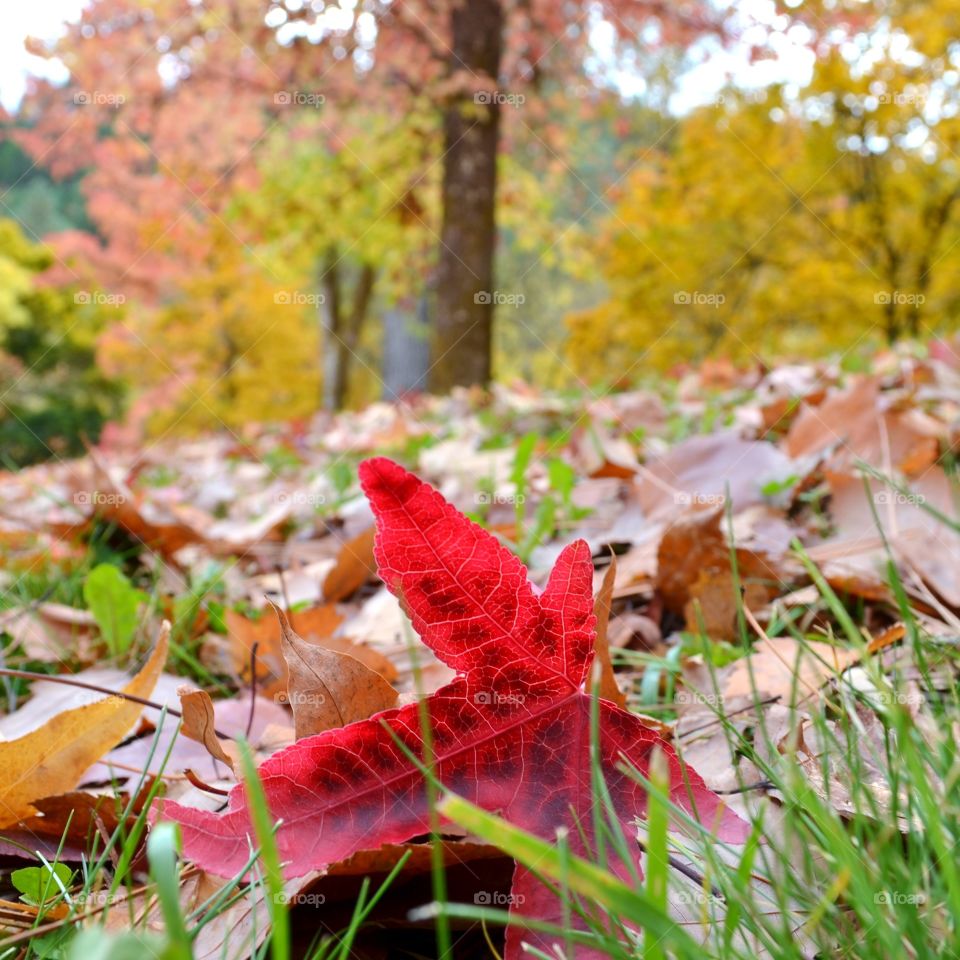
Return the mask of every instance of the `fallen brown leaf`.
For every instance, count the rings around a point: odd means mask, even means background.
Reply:
[[[614,586],[616,575],[616,557],[611,555],[611,561],[606,571],[600,588],[595,599],[594,611],[596,616],[595,667],[599,674],[599,696],[615,703],[623,709],[627,707],[626,699],[617,684],[612,665],[607,634]]]
[[[120,810],[126,807],[129,797],[124,793],[117,797],[70,791],[59,795],[34,800],[32,805],[39,812],[3,829],[0,835],[0,855],[34,860],[35,851],[52,860],[57,859],[76,863],[89,855],[91,843],[101,824],[111,834],[118,826]],[[135,816],[140,812],[152,780],[148,780],[140,795],[134,799],[131,813]]]
[[[780,696],[784,703],[789,703],[794,689],[798,703],[817,692],[820,687],[859,659],[859,651],[814,641],[803,643],[789,637],[763,638],[757,643],[749,657],[736,661],[726,679],[723,690],[723,698],[728,701],[741,696],[752,697],[755,689],[757,697]]]
[[[95,512],[114,522],[139,541],[169,556],[188,544],[203,542],[203,534],[189,523],[177,518],[161,515],[154,504],[146,505],[140,504],[135,494],[124,482],[113,479],[107,463],[93,447],[87,449],[94,469],[95,497],[89,498],[95,506]]]
[[[178,688],[182,715],[182,724],[181,731],[183,735],[202,744],[213,757],[234,770],[234,759],[227,753],[224,745],[216,734],[215,725],[214,706],[209,694],[202,690],[193,689],[185,685]]]
[[[754,580],[740,581],[740,592],[730,566],[726,568],[702,568],[697,577],[689,587],[689,598],[684,607],[685,621],[691,629],[698,630],[702,628],[708,637],[719,640],[734,640],[738,634],[738,612],[741,602],[755,608],[767,603],[775,593],[769,586]]]
[[[571,441],[571,448],[583,473],[592,478],[606,478],[631,479],[639,469],[635,451],[627,439],[613,437],[603,425],[593,421],[586,427],[576,432]]]
[[[804,404],[789,431],[784,445],[787,453],[794,458],[816,455],[827,455],[829,473],[848,473],[858,458],[881,469],[901,471],[909,475],[921,473],[936,460],[939,450],[936,422],[914,410],[899,411],[883,408],[879,377],[865,377],[844,390],[832,393],[818,406]]]
[[[766,481],[783,480],[796,470],[792,462],[779,448],[768,442],[745,440],[729,431],[710,435],[694,436],[678,444],[661,457],[640,470],[636,482],[636,495],[643,509],[650,515],[671,514],[684,505],[717,503],[728,495],[737,510],[765,502],[761,487]]]
[[[334,651],[306,642],[293,631],[285,614],[279,607],[274,606],[282,633],[282,650],[288,666],[288,700],[293,713],[297,740],[366,718],[396,705],[398,694],[382,676],[348,654]]]
[[[336,559],[335,565],[324,580],[322,591],[323,599],[328,603],[336,603],[352,594],[376,572],[376,563],[374,557],[374,541],[375,527],[371,524],[368,528],[343,545]]]
[[[225,614],[235,671],[249,683],[251,649],[257,644],[257,683],[268,696],[277,696],[287,691],[287,669],[281,646],[281,629],[276,617],[264,615],[255,621],[228,609]],[[397,675],[396,667],[382,654],[346,636],[335,636],[334,632],[341,624],[342,618],[332,603],[289,613],[291,628],[307,641],[335,652],[348,654],[383,676],[388,681],[393,681]]]
[[[660,543],[658,554],[657,588],[668,610],[684,615],[689,626],[695,630],[699,624],[694,602],[699,602],[707,634],[714,639],[730,639],[736,635],[736,614],[737,604],[730,548],[721,527],[724,510],[722,503],[704,508],[690,509],[667,528]],[[736,552],[737,575],[751,605],[758,606],[764,604],[779,592],[782,581],[789,579],[790,573],[783,557],[770,555],[764,552],[738,548]]]

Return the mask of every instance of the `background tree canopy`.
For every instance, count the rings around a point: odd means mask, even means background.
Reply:
[[[0,300],[9,304],[4,331],[22,330],[29,290],[59,291],[96,315],[70,353],[70,368],[127,397],[126,427],[152,435],[291,418],[375,399],[517,377],[556,387],[629,381],[648,369],[721,354],[737,361],[858,349],[901,338],[927,338],[956,326],[958,233],[958,49],[950,0],[780,4],[597,4],[509,3],[280,4],[249,0],[99,0],[81,6],[61,37],[32,44],[35,53],[67,68],[67,82],[33,81],[15,114],[6,118],[0,152],[4,213],[43,252],[8,257]],[[721,53],[737,65],[725,86],[720,66],[696,106],[688,90]],[[108,409],[99,398],[76,420],[95,436]],[[71,312],[42,321],[72,344]],[[6,332],[11,363],[28,348]],[[32,426],[45,443],[47,419]]]

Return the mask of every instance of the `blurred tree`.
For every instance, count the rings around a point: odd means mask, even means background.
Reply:
[[[313,298],[282,282],[283,265],[250,255],[234,238],[226,224],[213,225],[205,258],[192,277],[183,282],[183,296],[151,313],[138,336],[125,335],[122,328],[106,339],[102,353],[109,369],[169,397],[168,402],[150,412],[147,425],[154,435],[171,431],[195,431],[220,426],[235,430],[250,422],[307,416],[315,409],[318,390],[317,333],[313,317]]]
[[[880,309],[881,321],[868,313],[867,320],[880,326],[889,341],[905,335],[916,337],[943,323],[955,327],[960,300],[954,279],[960,260],[960,42],[960,9],[953,0],[879,0],[867,5],[878,17],[869,29],[849,27],[842,38],[822,47],[810,89],[802,92],[800,104],[810,125],[814,162],[835,165],[834,203],[824,217],[849,259],[859,263],[869,304]]]
[[[108,288],[136,288],[153,296],[203,260],[204,220],[220,217],[235,185],[251,177],[266,133],[298,113],[315,112],[328,134],[335,133],[361,101],[396,118],[432,109],[443,132],[429,158],[441,168],[436,307],[431,387],[442,391],[457,383],[485,382],[490,377],[496,225],[496,171],[499,146],[520,134],[540,142],[550,161],[564,152],[563,128],[537,124],[547,115],[548,96],[577,97],[586,106],[621,69],[641,70],[635,47],[663,50],[719,28],[715,5],[705,0],[668,5],[656,0],[587,0],[561,5],[552,0],[396,0],[392,2],[263,4],[258,0],[156,0],[148,6],[136,0],[95,0],[58,43],[34,52],[61,58],[72,74],[67,89],[39,85],[25,107],[32,128],[21,138],[35,156],[46,155],[57,176],[87,169],[84,188],[101,243],[77,236],[59,238],[60,255],[76,271],[92,268]],[[327,247],[317,251],[319,264],[327,262]]]
[[[93,229],[85,214],[83,198],[79,188],[79,178],[75,177],[60,181],[54,180],[42,165],[36,163],[9,137],[0,136],[0,193],[6,213],[21,224],[22,228],[30,237],[39,238],[51,233],[74,229]]]
[[[354,358],[371,380],[377,359],[364,355],[367,323],[378,300],[382,311],[417,290],[430,269],[435,212],[436,180],[427,162],[436,146],[437,131],[430,116],[408,116],[401,125],[392,117],[374,110],[361,113],[357,107],[350,123],[333,136],[319,119],[307,117],[294,128],[278,130],[264,147],[258,165],[259,182],[255,189],[238,192],[229,211],[230,220],[264,256],[281,261],[302,286],[314,277],[317,293],[311,298],[319,318],[324,407],[335,410],[346,402]],[[355,394],[369,400],[380,395],[379,382]]]
[[[56,456],[72,456],[82,453],[84,438],[96,441],[105,422],[121,413],[122,385],[98,371],[95,354],[96,337],[104,325],[107,313],[118,305],[114,301],[92,292],[39,286],[36,277],[52,264],[51,251],[27,240],[14,220],[0,220],[0,377],[3,383],[0,398],[0,445],[5,467],[22,466]]]
[[[751,96],[729,91],[716,106],[704,108],[686,118],[669,150],[662,151],[656,165],[636,173],[628,182],[600,246],[611,297],[599,307],[571,314],[569,356],[584,373],[609,378],[598,362],[598,344],[614,341],[618,355],[603,354],[603,364],[632,370],[644,361],[665,364],[718,351],[743,359],[778,352],[810,352],[828,346],[846,348],[876,334],[890,340],[955,325],[960,304],[953,277],[960,266],[960,94],[957,75],[950,65],[960,48],[947,31],[931,46],[930,31],[906,32],[935,19],[931,3],[926,19],[903,7],[903,15],[833,29],[829,44],[821,45],[812,82],[798,93],[774,88]]]
[[[567,99],[572,89],[603,85],[603,59],[614,69],[635,54],[635,45],[654,47],[686,42],[720,26],[713,18],[716,7],[695,1],[670,6],[654,0],[598,0],[560,4],[552,0],[471,0],[402,0],[396,3],[363,3],[356,36],[373,40],[364,61],[383,95],[395,97],[405,86],[417,97],[427,96],[440,110],[443,128],[440,236],[430,386],[439,393],[461,384],[486,383],[492,375],[492,320],[499,301],[516,299],[518,292],[496,290],[494,256],[497,237],[497,178],[501,144],[522,132],[539,141],[547,154],[563,152],[561,131],[530,127],[548,114],[545,91],[558,91]],[[597,27],[602,27],[607,49],[598,52]],[[292,15],[300,26],[311,17]]]
[[[666,136],[676,121],[662,112],[637,103],[626,109],[621,97],[612,95],[574,110],[552,100],[547,127],[561,129],[566,149],[542,162],[543,144],[529,136],[512,143],[501,160],[501,185],[498,198],[500,249],[498,260],[498,288],[507,294],[506,302],[496,306],[503,321],[497,324],[494,341],[495,366],[500,378],[518,377],[537,384],[563,387],[577,379],[564,352],[562,317],[599,301],[606,291],[594,235],[613,211],[609,197],[616,194],[616,184],[634,168],[649,162],[651,148]]]

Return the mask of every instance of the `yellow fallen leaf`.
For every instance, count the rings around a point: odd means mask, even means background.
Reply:
[[[0,743],[0,825],[6,826],[35,813],[32,801],[66,792],[75,788],[83,772],[123,739],[137,721],[143,710],[143,705],[117,696],[108,697],[55,715],[38,728],[14,740]],[[166,662],[170,625],[164,622],[155,649],[141,671],[122,689],[124,693],[143,698],[151,694]]]

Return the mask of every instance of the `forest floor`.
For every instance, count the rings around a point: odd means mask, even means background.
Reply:
[[[83,458],[0,474],[0,624],[3,648],[0,741],[0,957],[123,956],[144,945],[168,957],[429,957],[491,957],[504,952],[502,923],[518,851],[484,827],[445,826],[436,845],[425,835],[355,854],[274,889],[270,865],[226,880],[174,856],[168,835],[147,823],[160,794],[187,808],[218,809],[243,772],[244,743],[258,764],[302,739],[434,693],[457,673],[415,636],[400,603],[378,577],[372,511],[358,484],[358,464],[385,455],[408,467],[506,545],[542,587],[567,543],[588,543],[605,642],[597,645],[605,696],[641,718],[754,829],[745,846],[658,834],[654,820],[636,825],[645,852],[662,838],[666,872],[647,866],[635,899],[621,877],[615,890],[584,873],[554,877],[569,911],[563,926],[580,956],[959,957],[960,725],[960,505],[955,454],[960,450],[960,361],[944,344],[924,351],[879,354],[864,372],[825,362],[742,370],[718,361],[623,392],[546,394],[521,384],[422,398],[288,424],[136,445],[102,444]],[[268,601],[284,609],[297,636],[332,655],[305,673]],[[301,706],[312,675],[325,692],[309,717]]]

